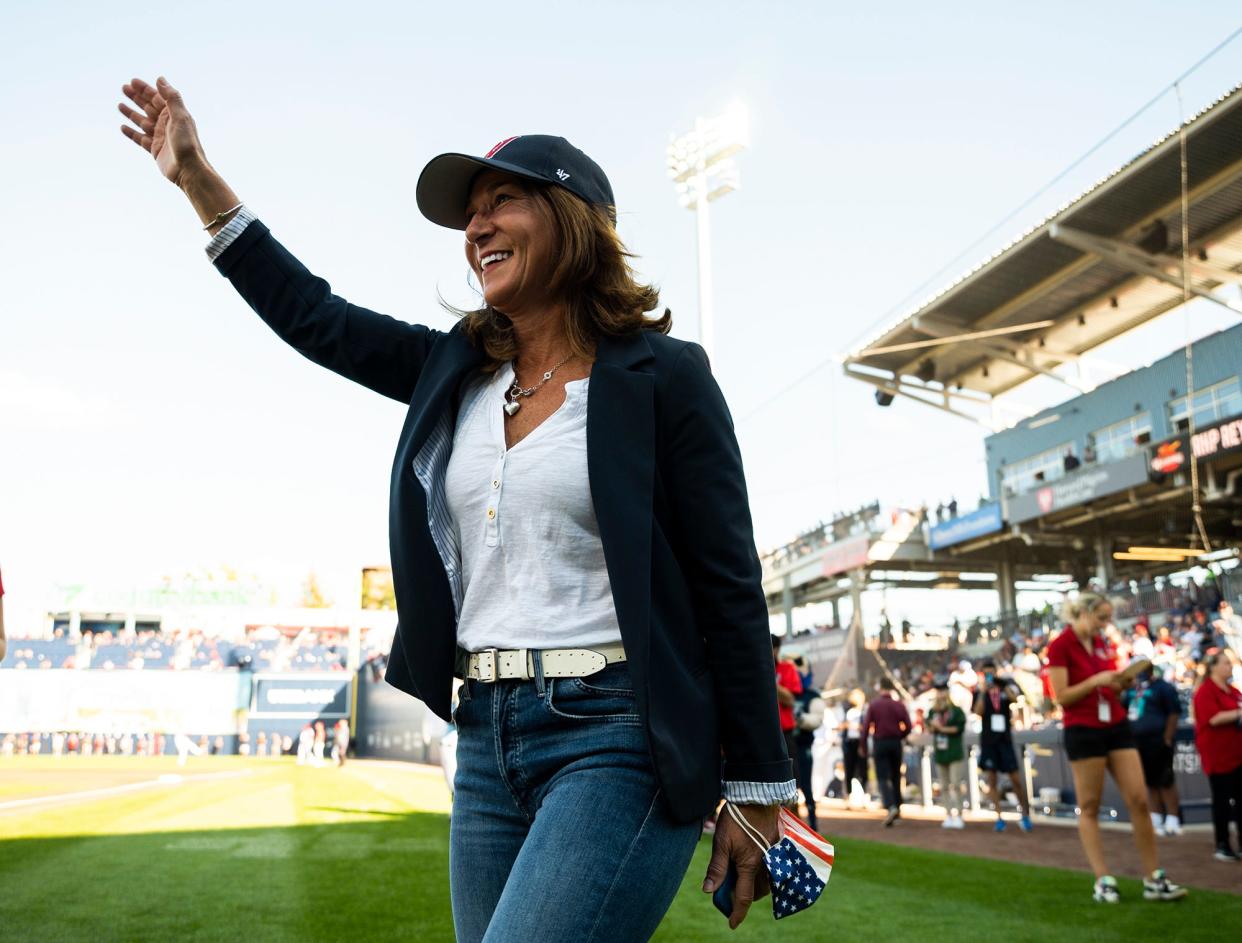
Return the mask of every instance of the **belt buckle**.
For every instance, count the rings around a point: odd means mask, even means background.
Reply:
[[[479,680],[486,683],[495,682],[497,679],[497,657],[499,649],[494,648],[489,649],[485,649],[477,653],[478,661]],[[486,670],[484,667],[485,662],[484,655],[488,660]]]

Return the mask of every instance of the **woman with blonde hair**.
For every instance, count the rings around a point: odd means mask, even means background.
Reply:
[[[843,757],[845,798],[848,805],[854,792],[854,783],[857,778],[860,791],[866,793],[867,767],[865,758],[860,750],[860,744],[865,750],[865,745],[862,741],[862,723],[867,699],[861,689],[855,688],[848,693],[847,700],[848,705],[838,729],[841,735]]]
[[[1098,817],[1105,775],[1111,774],[1126,804],[1144,872],[1143,895],[1148,900],[1171,901],[1186,896],[1185,889],[1169,881],[1158,865],[1155,834],[1148,808],[1146,789],[1140,758],[1119,695],[1127,680],[1117,668],[1116,650],[1104,631],[1112,620],[1112,607],[1108,600],[1095,593],[1084,592],[1066,603],[1063,614],[1069,624],[1049,645],[1047,655],[1050,683],[1056,700],[1063,709],[1064,744],[1071,768],[1079,808],[1078,827],[1081,842],[1096,879],[1092,896],[1097,902],[1116,903],[1121,899],[1116,882],[1109,872],[1105,861]]]

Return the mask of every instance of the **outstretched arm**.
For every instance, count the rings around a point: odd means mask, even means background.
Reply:
[[[409,404],[422,367],[439,332],[370,311],[333,294],[328,283],[312,274],[248,213],[230,226],[229,245],[211,254],[220,272],[227,276],[244,299],[280,337],[312,361],[384,395]],[[132,123],[121,128],[126,137],[152,155],[160,172],[185,193],[208,232],[215,234],[238,215],[242,202],[207,159],[194,122],[179,91],[161,77],[154,86],[135,78],[121,89],[137,108],[121,103],[119,109]]]

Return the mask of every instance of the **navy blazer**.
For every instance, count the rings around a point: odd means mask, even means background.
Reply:
[[[587,428],[589,482],[620,629],[658,780],[674,817],[685,822],[709,813],[720,796],[722,749],[725,781],[787,783],[793,774],[780,730],[767,614],[740,456],[730,416],[702,347],[643,330],[629,336],[600,338],[590,377]],[[273,331],[307,358],[369,388],[409,405],[390,476],[390,548],[398,621],[386,680],[421,700],[441,718],[449,719],[456,652],[456,615],[450,584],[428,524],[427,494],[414,473],[413,460],[445,412],[454,423],[463,387],[484,361],[457,325],[447,333],[417,326],[347,303],[302,265],[256,219],[215,261],[218,268]]]

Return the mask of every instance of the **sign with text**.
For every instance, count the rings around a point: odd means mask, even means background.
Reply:
[[[1008,498],[1008,520],[1012,523],[1019,523],[1040,517],[1145,483],[1149,480],[1147,452],[1140,452],[1119,461],[1109,463],[1085,465],[1055,482],[1040,487],[1030,492]]]
[[[993,502],[984,505],[974,511],[932,526],[929,531],[929,545],[931,549],[936,550],[964,542],[973,538],[995,533],[1002,529],[1003,523],[1000,504]]]
[[[255,675],[250,715],[261,717],[301,718],[309,720],[348,717],[350,706],[350,673],[309,673],[270,675],[262,673]]]
[[[1219,456],[1242,450],[1242,416],[1221,420],[1196,431],[1193,437],[1183,435],[1160,443],[1154,450],[1151,467],[1154,472],[1164,474],[1175,472],[1187,466],[1189,446],[1193,448],[1193,454],[1198,461],[1210,460]]]

